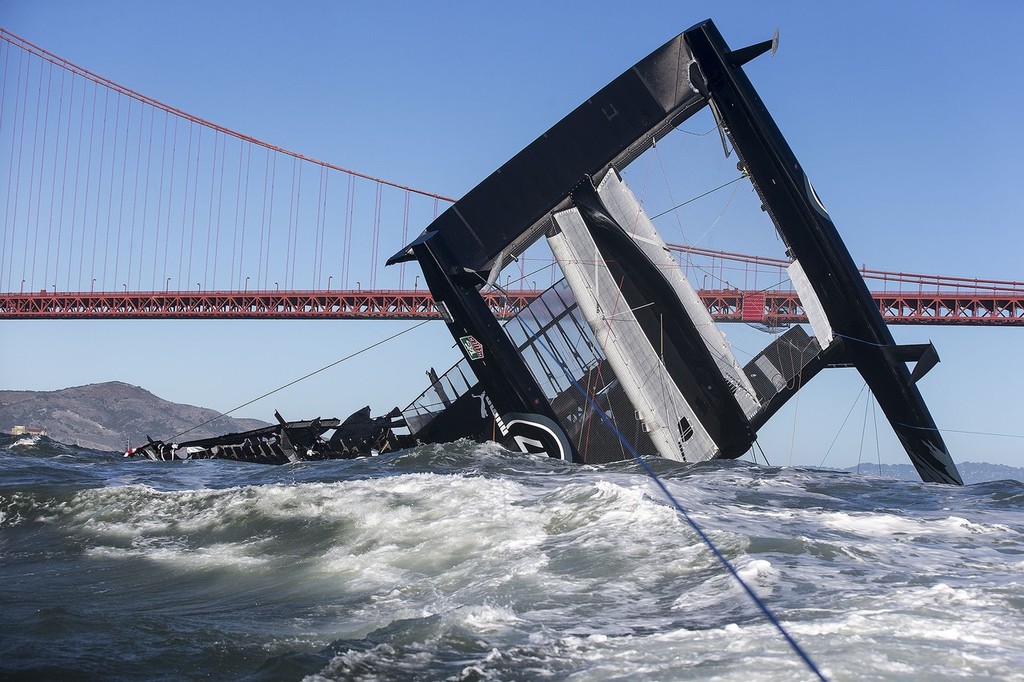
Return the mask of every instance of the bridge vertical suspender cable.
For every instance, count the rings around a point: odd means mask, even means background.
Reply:
[[[0,241],[0,288],[10,292],[80,292],[183,291],[198,289],[318,289],[327,280],[400,289],[402,269],[382,271],[374,256],[401,247],[399,226],[430,223],[436,201],[451,202],[450,198],[355,171],[282,148],[167,105],[74,64],[0,28],[4,80],[0,100],[0,154],[6,155],[9,181],[0,200],[6,209]],[[310,189],[309,168],[317,168],[317,192]],[[286,179],[283,158],[292,162],[291,184]],[[335,192],[339,177],[348,181],[346,191]],[[232,243],[230,253],[222,243],[230,230]],[[265,156],[253,158],[254,148]]]

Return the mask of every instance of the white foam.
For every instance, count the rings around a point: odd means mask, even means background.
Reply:
[[[931,519],[908,515],[898,516],[894,514],[832,512],[823,514],[822,525],[831,529],[845,531],[868,537],[884,534],[892,536],[905,536],[910,539],[928,535],[944,534],[965,536],[971,534],[1012,532],[1007,526],[999,524],[991,525],[974,523],[960,517],[952,516],[942,519]]]
[[[215,568],[226,568],[236,571],[244,571],[267,566],[271,563],[268,557],[255,555],[252,544],[226,543],[196,548],[190,547],[184,544],[172,545],[165,544],[149,545],[143,543],[129,548],[115,547],[93,547],[86,550],[85,555],[98,558],[119,559],[131,558],[142,559],[183,570],[203,570]]]
[[[455,619],[461,626],[469,630],[480,633],[491,633],[507,629],[508,627],[519,623],[520,619],[510,607],[497,607],[485,604],[464,607],[455,611]]]

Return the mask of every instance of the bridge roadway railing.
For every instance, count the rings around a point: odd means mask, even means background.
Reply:
[[[441,318],[427,290],[251,291],[132,291],[119,292],[70,292],[48,291],[0,294],[0,319],[397,319],[418,320]],[[967,288],[873,292],[883,317],[892,324],[1024,326],[1024,286],[1005,287],[971,289]],[[795,291],[779,290],[700,289],[698,293],[717,322],[741,322],[777,326],[806,322],[806,315]],[[507,318],[519,311],[541,292],[532,290],[484,294],[498,317]]]

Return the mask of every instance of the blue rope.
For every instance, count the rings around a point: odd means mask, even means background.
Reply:
[[[571,374],[563,362],[548,346],[543,336],[538,333],[535,337],[541,346],[561,368],[566,377],[577,390],[582,394],[596,414],[606,423],[637,463],[641,466],[675,508],[708,547],[721,564],[726,568],[766,617],[813,673],[823,682],[827,679],[809,655],[788,632],[770,608],[753,589],[745,582],[731,562],[724,556],[711,539],[669,490],[665,484],[619,430],[612,420],[596,403],[587,392]]]

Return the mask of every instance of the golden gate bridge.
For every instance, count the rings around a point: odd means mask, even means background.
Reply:
[[[0,202],[0,319],[161,318],[252,318],[427,319],[439,317],[429,293],[404,265],[384,270],[381,263],[452,203],[453,199],[363,174],[281,148],[173,108],[71,63],[0,28],[0,172],[5,173]],[[1024,282],[892,272],[861,269],[883,316],[892,324],[1024,325]],[[698,292],[717,321],[783,325],[806,321],[797,293],[781,288],[788,260],[669,244],[687,275],[713,274],[712,281],[730,283],[701,287]],[[508,274],[500,290],[487,295],[497,314],[508,317],[530,302],[557,275],[553,262],[523,256],[515,282]]]

